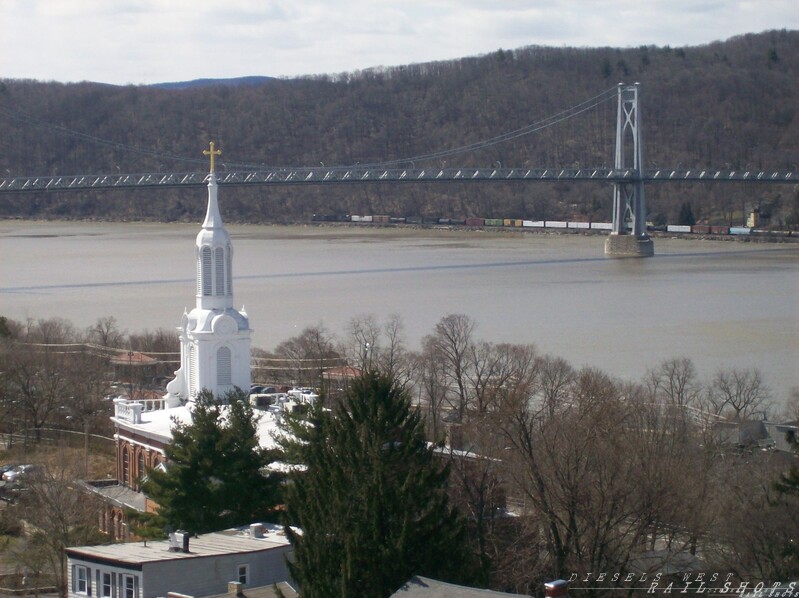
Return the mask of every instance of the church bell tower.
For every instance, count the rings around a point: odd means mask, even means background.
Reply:
[[[190,400],[203,390],[211,390],[218,399],[237,387],[248,393],[251,381],[250,364],[251,331],[246,311],[233,308],[232,271],[232,247],[230,238],[223,224],[218,205],[218,187],[215,172],[215,157],[221,154],[211,141],[210,149],[202,152],[210,157],[210,172],[208,178],[208,203],[205,219],[196,238],[195,252],[196,268],[196,306],[189,312],[184,314],[179,328],[181,348],[181,366],[167,387],[167,401],[170,406]]]

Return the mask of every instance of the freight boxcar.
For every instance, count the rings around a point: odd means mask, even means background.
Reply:
[[[569,221],[566,226],[570,229],[590,229],[590,222],[573,221]]]

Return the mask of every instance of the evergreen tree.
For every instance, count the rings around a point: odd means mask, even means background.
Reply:
[[[288,519],[302,531],[287,526],[286,530],[294,548],[294,560],[289,565],[305,596],[311,598],[327,596],[389,596],[415,574],[455,581],[461,580],[471,559],[466,555],[466,543],[461,520],[448,503],[446,487],[449,471],[426,442],[423,423],[417,411],[412,410],[408,396],[388,377],[372,372],[353,382],[335,416],[317,404],[304,421],[294,420],[289,427],[296,440],[289,446],[305,465],[292,474],[286,497]]]
[[[691,206],[688,202],[683,202],[680,209],[678,217],[678,225],[694,225],[696,222],[695,217],[693,214]]]
[[[268,464],[272,456],[261,449],[258,444],[256,417],[246,395],[240,390],[227,394],[221,403],[208,391],[201,392],[193,403],[191,424],[175,423],[172,429],[172,441],[165,450],[167,461],[165,470],[151,469],[143,488],[146,494],[160,506],[155,517],[166,526],[194,533],[201,533],[268,519],[274,516],[273,510],[279,499],[279,480],[274,474],[267,476],[262,473],[262,468]]]

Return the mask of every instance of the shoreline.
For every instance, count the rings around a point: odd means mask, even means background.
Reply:
[[[225,223],[231,227],[239,228],[258,227],[280,229],[336,229],[374,233],[381,231],[415,231],[431,233],[454,232],[472,234],[487,234],[499,236],[538,235],[563,236],[606,237],[610,234],[604,230],[532,227],[481,227],[446,224],[433,224],[326,222],[313,221],[280,223],[274,222],[258,223],[232,221]],[[750,235],[740,235],[701,233],[684,233],[652,230],[647,233],[650,238],[659,239],[725,241],[747,243],[791,244],[799,243],[799,231],[784,230],[766,231]],[[197,221],[129,220],[91,219],[55,219],[45,218],[37,219],[0,217],[0,227],[5,223],[17,223],[62,225],[81,224],[164,226],[198,226]]]

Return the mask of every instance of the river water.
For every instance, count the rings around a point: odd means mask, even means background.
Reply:
[[[535,343],[541,352],[562,356],[576,366],[593,365],[619,377],[638,380],[647,369],[670,357],[692,357],[703,380],[711,377],[718,368],[758,367],[780,403],[799,379],[799,244],[771,244],[679,239],[655,239],[655,258],[618,260],[603,257],[603,237],[518,233],[324,227],[228,226],[234,248],[234,293],[236,305],[245,307],[254,330],[253,345],[270,350],[305,327],[322,323],[332,332],[342,336],[351,318],[371,313],[381,320],[395,312],[403,317],[408,346],[414,349],[440,318],[451,313],[464,313],[477,320],[476,337],[494,342]],[[0,314],[14,319],[64,317],[80,327],[92,325],[99,317],[114,316],[122,329],[132,332],[177,326],[184,309],[194,306],[194,240],[200,225],[121,223],[69,223],[0,221]]]

